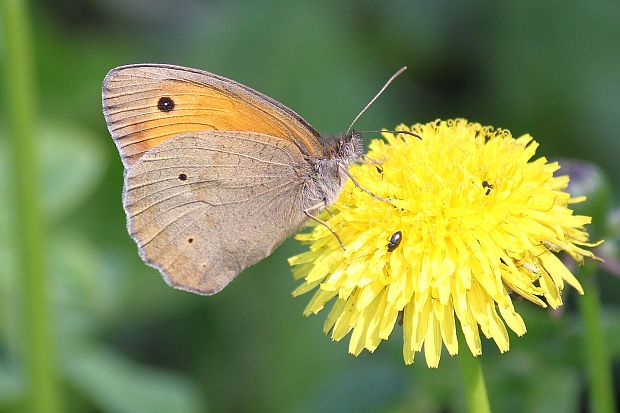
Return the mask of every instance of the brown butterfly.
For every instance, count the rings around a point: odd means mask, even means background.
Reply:
[[[209,295],[219,292],[241,271],[268,255],[309,217],[320,222],[313,214],[335,201],[349,176],[348,165],[363,157],[363,142],[359,133],[351,131],[336,137],[323,137],[295,112],[278,102],[242,84],[208,72],[171,65],[141,64],[118,67],[110,71],[103,81],[102,94],[104,116],[125,167],[123,201],[129,233],[138,245],[140,255],[147,264],[159,270],[168,284],[178,289]],[[388,81],[377,97],[404,68]]]

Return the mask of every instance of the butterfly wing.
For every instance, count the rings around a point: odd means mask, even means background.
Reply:
[[[161,143],[181,133],[204,130],[252,131],[261,133],[292,142],[306,155],[321,156],[322,148],[318,140],[319,134],[295,112],[276,101],[246,86],[220,76],[199,70],[169,65],[143,64],[118,67],[110,71],[104,79],[102,90],[103,110],[109,130],[117,146],[124,164],[130,167],[145,153]]]
[[[302,201],[304,159],[298,148],[291,142],[259,133],[203,131],[180,135],[165,141],[147,153],[126,172],[123,202],[128,221],[128,230],[138,245],[141,257],[148,264],[158,269],[171,286],[201,294],[214,294],[227,285],[239,272],[263,258],[303,223]],[[233,149],[229,144],[232,139],[235,143]]]

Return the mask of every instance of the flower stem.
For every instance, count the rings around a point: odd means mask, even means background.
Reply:
[[[586,262],[580,269],[580,279],[584,285],[585,294],[578,301],[581,314],[584,324],[584,331],[583,336],[585,351],[585,361],[589,377],[589,390],[591,410],[600,413],[611,413],[615,412],[610,360],[605,343],[605,339],[601,323],[600,295],[595,275],[596,265],[592,262]]]
[[[468,348],[464,348],[458,356],[465,391],[467,411],[471,413],[490,413],[491,411],[482,369],[477,357],[472,355]]]
[[[2,0],[0,14],[4,28],[5,52],[4,60],[5,84],[5,113],[13,154],[12,168],[13,202],[15,214],[14,231],[16,240],[18,273],[15,278],[19,288],[20,344],[25,381],[24,410],[37,413],[51,413],[60,411],[60,400],[56,382],[53,341],[44,260],[44,225],[40,203],[39,170],[38,159],[35,152],[36,116],[36,105],[32,53],[31,29],[26,0]]]

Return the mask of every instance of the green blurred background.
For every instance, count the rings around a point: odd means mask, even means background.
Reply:
[[[429,370],[420,356],[412,367],[402,364],[400,328],[373,354],[347,355],[347,342],[334,343],[321,333],[325,314],[307,319],[301,315],[309,296],[292,299],[293,281],[285,259],[303,248],[290,240],[215,296],[201,297],[168,288],[156,271],[142,264],[126,231],[121,201],[122,166],[101,114],[101,83],[108,69],[125,64],[146,62],[169,63],[205,69],[242,82],[288,105],[324,134],[342,132],[388,77],[402,64],[410,67],[357,124],[358,129],[372,129],[458,116],[512,130],[515,135],[530,132],[540,143],[539,155],[585,159],[598,164],[617,193],[620,183],[620,127],[620,2],[611,0],[490,2],[398,1],[271,1],[41,0],[30,2],[37,99],[37,149],[41,166],[46,260],[54,341],[50,357],[57,358],[64,412],[460,412],[464,399],[457,361],[444,354],[438,370]],[[574,292],[570,290],[562,313],[553,313],[518,302],[529,332],[522,339],[511,335],[511,351],[501,356],[493,343],[485,341],[482,360],[494,409],[503,412],[589,412],[581,326]],[[25,396],[20,361],[18,276],[15,272],[14,213],[11,156],[3,99],[0,119],[0,411],[19,411]],[[620,356],[620,320],[618,279],[600,271],[606,344],[617,369]],[[4,54],[7,39],[0,36],[0,67],[4,72],[13,63]],[[599,233],[615,245],[610,229]]]

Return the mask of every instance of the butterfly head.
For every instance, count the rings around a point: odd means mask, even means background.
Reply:
[[[351,131],[343,135],[333,138],[331,142],[324,147],[324,154],[325,158],[341,161],[347,164],[359,161],[364,153],[364,142],[360,132]]]

